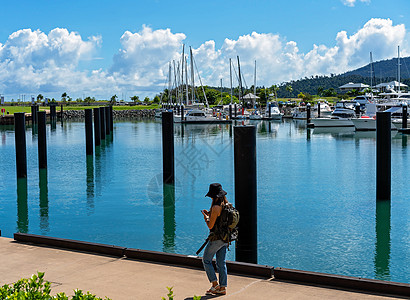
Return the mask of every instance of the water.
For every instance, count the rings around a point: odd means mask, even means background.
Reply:
[[[93,157],[85,158],[85,131],[83,122],[68,122],[53,129],[47,126],[48,170],[39,172],[37,156],[37,135],[27,128],[28,180],[16,180],[13,127],[0,127],[1,142],[0,195],[0,227],[3,236],[11,237],[16,231],[129,247],[193,255],[208,234],[200,209],[209,209],[210,199],[205,197],[210,182],[221,182],[228,195],[228,200],[234,201],[233,132],[229,125],[175,125],[176,188],[162,187],[161,123],[153,121],[125,121],[115,123],[113,139],[107,139]],[[315,130],[307,132],[303,122],[286,122],[257,123],[258,225],[258,263],[281,267],[410,283],[410,230],[408,188],[409,149],[406,136],[392,132],[392,202],[375,202],[375,153],[376,141],[374,132],[354,133],[349,129]],[[234,249],[230,250],[227,259],[234,260]]]

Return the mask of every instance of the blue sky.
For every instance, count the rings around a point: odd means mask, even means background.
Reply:
[[[191,46],[204,84],[218,86],[221,77],[228,86],[229,78],[229,58],[240,56],[246,80],[249,84],[253,84],[253,64],[257,61],[257,85],[270,85],[317,74],[341,73],[368,63],[371,50],[375,61],[397,56],[397,45],[401,46],[403,57],[410,52],[408,15],[410,0],[299,0],[277,1],[258,0],[254,1],[123,1],[90,0],[76,1],[45,0],[29,1],[1,1],[2,12],[0,31],[0,93],[9,98],[15,98],[22,94],[42,94],[57,98],[65,91],[73,97],[94,96],[98,98],[107,98],[114,94],[131,96],[137,93],[141,98],[159,93],[164,86],[168,72],[168,61],[179,58],[182,45]]]

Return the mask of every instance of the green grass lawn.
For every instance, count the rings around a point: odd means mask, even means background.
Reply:
[[[150,105],[122,106],[114,106],[113,109],[116,110],[136,110],[151,109],[155,109],[159,107],[158,103],[157,104]],[[6,115],[8,111],[10,113],[8,114],[13,114],[17,112],[20,112],[31,113],[31,107],[29,106],[0,106],[1,109],[6,109]],[[104,106],[105,105],[85,106],[68,105],[70,106],[65,106],[64,105],[63,110],[79,110],[90,109]],[[49,110],[49,107],[45,106],[39,106],[40,111],[41,110]],[[56,106],[57,112],[61,111],[60,110],[60,106]]]
[[[8,114],[13,114],[19,112],[31,113],[31,109],[30,106],[0,106],[1,110],[2,109],[4,108],[6,111],[6,115],[8,111],[10,113]],[[40,110],[50,109],[48,107],[40,107]]]

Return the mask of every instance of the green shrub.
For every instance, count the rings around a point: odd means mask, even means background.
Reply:
[[[0,299],[9,300],[48,300],[52,299],[63,300],[69,300],[69,297],[64,293],[59,293],[54,296],[49,295],[51,294],[50,282],[44,280],[44,272],[37,272],[37,275],[32,275],[31,279],[20,279],[15,283],[11,285],[5,285],[0,288]],[[88,292],[85,294],[80,290],[75,290],[73,295],[71,299],[74,300],[103,300]],[[109,297],[104,299],[109,300]]]
[[[162,297],[161,300],[173,300],[174,298],[173,289],[172,291],[173,287],[167,287],[168,291],[168,295],[167,293],[168,299],[164,298],[166,297]],[[194,295],[193,300],[201,300],[201,296],[195,296]]]

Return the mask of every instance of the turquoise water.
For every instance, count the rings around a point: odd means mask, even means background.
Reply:
[[[11,237],[16,231],[137,248],[193,255],[208,234],[200,209],[209,209],[210,199],[205,197],[210,182],[221,182],[230,201],[234,201],[233,135],[230,125],[175,125],[176,188],[162,187],[161,123],[154,121],[125,121],[115,123],[113,136],[105,141],[93,157],[87,159],[85,153],[85,131],[83,122],[58,123],[54,130],[47,126],[48,170],[39,173],[37,155],[37,135],[27,128],[28,180],[16,180],[13,127],[0,127],[1,142],[0,195],[0,227],[3,236]],[[376,141],[374,132],[355,133],[349,130],[306,130],[303,123],[292,121],[280,122],[257,122],[258,215],[258,263],[281,267],[410,283],[410,207],[408,187],[409,150],[406,137],[392,132],[392,202],[375,202],[375,167]],[[232,246],[227,259],[234,260],[234,250]]]

